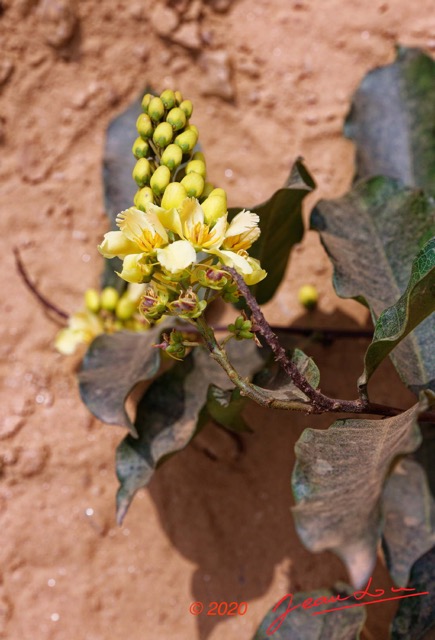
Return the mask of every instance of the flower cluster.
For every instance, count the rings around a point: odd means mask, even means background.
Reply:
[[[226,192],[206,182],[206,168],[204,154],[193,151],[198,139],[197,127],[188,123],[193,109],[191,102],[183,99],[179,92],[165,91],[159,97],[145,96],[143,102],[144,113],[138,117],[137,128],[140,136],[132,147],[137,160],[132,176],[140,187],[134,199],[134,206],[118,214],[116,222],[119,230],[106,233],[98,251],[106,258],[120,257],[123,261],[122,271],[118,275],[129,283],[147,283],[148,287],[139,305],[139,310],[150,323],[167,314],[193,320],[200,316],[209,302],[219,295],[232,302],[238,297],[235,285],[225,267],[231,267],[241,274],[248,286],[257,283],[267,275],[257,260],[249,256],[248,250],[260,235],[258,214],[243,210],[230,221],[228,217]]]
[[[89,289],[85,292],[84,301],[84,309],[71,315],[68,320],[68,326],[58,332],[55,342],[55,348],[64,355],[72,355],[80,344],[90,344],[94,338],[103,333],[112,333],[123,330],[136,331],[145,331],[148,327],[137,312],[138,304],[144,292],[146,285],[133,284],[128,286],[125,292],[120,296],[117,290],[112,287],[107,287],[100,293],[94,289]]]

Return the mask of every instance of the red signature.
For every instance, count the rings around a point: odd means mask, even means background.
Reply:
[[[293,605],[293,594],[287,594],[276,603],[272,611],[274,612],[288,599],[287,609],[277,617],[269,626],[266,631],[267,636],[272,636],[281,626],[289,613],[299,608],[307,610],[327,604],[334,604],[338,602],[343,602],[352,598],[357,601],[343,606],[330,608],[312,612],[311,615],[320,615],[344,609],[411,597],[417,596],[428,595],[429,592],[421,592],[415,593],[415,588],[396,587],[391,587],[390,592],[394,594],[402,592],[408,592],[403,595],[398,595],[391,597],[382,598],[385,594],[385,589],[373,589],[373,594],[369,591],[372,582],[372,578],[370,578],[367,585],[363,590],[359,590],[347,596],[338,595],[328,597],[322,596],[316,599],[308,598],[299,604]],[[368,601],[360,602],[365,597],[374,599]]]

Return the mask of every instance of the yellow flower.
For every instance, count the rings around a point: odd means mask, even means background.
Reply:
[[[70,355],[74,353],[77,347],[81,344],[90,344],[94,338],[103,333],[104,329],[102,320],[96,315],[88,311],[75,313],[68,319],[68,327],[61,330],[57,335],[55,341],[55,348],[61,353],[65,355]]]
[[[261,231],[258,225],[259,219],[258,215],[249,211],[244,210],[237,214],[231,222],[225,234],[225,238],[222,245],[224,249],[229,249],[233,251],[246,250],[250,248],[260,235]]]
[[[136,244],[140,251],[146,253],[152,253],[152,252],[168,243],[168,236],[156,213],[160,208],[150,202],[146,207],[146,212],[142,211],[133,207],[118,214],[116,222],[121,231],[127,239]]]
[[[106,258],[118,257],[122,259],[131,254],[137,253],[141,253],[142,250],[137,246],[137,244],[128,239],[121,231],[110,231],[104,235],[104,240],[98,247],[99,252]]]

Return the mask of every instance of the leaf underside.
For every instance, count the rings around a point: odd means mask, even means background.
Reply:
[[[160,351],[151,345],[157,343],[160,333],[165,327],[161,324],[144,333],[122,332],[100,335],[91,344],[84,358],[78,375],[79,389],[82,400],[89,410],[100,420],[108,424],[125,426],[133,435],[137,435],[136,430],[125,409],[125,401],[137,383],[151,379],[157,373],[160,363]]]
[[[385,309],[395,304],[407,287],[414,259],[421,249],[420,244],[435,235],[435,207],[433,201],[419,191],[406,188],[399,181],[379,176],[360,183],[342,198],[320,201],[311,215],[311,227],[319,231],[322,242],[334,266],[333,283],[338,295],[345,298],[354,298],[369,306],[374,322]],[[404,383],[415,392],[435,385],[435,357],[431,346],[435,332],[435,315],[424,320],[413,332],[399,343],[391,357]]]
[[[138,406],[135,427],[139,435],[138,439],[127,436],[118,447],[116,457],[116,467],[120,486],[117,496],[117,521],[121,523],[136,492],[148,484],[157,466],[162,460],[185,447],[207,420],[207,402],[209,385],[226,389],[232,386],[222,368],[211,359],[209,353],[198,347],[185,361],[175,364],[172,369],[155,380],[145,393]],[[234,342],[227,344],[228,354],[233,364],[243,377],[250,377],[263,363],[253,342]]]
[[[327,600],[335,597],[339,592],[343,597],[351,594],[351,590],[347,585],[339,584],[336,591],[324,589],[303,593],[295,593],[291,604],[287,598],[275,611],[271,610],[265,617],[252,640],[267,640],[271,637],[275,640],[358,640],[360,632],[363,628],[366,616],[365,608],[361,606],[334,611],[336,609],[343,606],[341,602],[327,604]],[[301,608],[302,603],[310,598],[319,603],[315,608]],[[299,607],[285,615],[286,607],[298,605]],[[278,629],[275,623],[281,615],[284,619],[282,624]],[[326,611],[333,609],[331,613],[313,615],[314,612]],[[346,604],[352,601],[347,600]],[[326,604],[321,604],[322,600]]]
[[[435,544],[435,502],[430,492],[425,472],[420,464],[408,458],[404,458],[398,462],[385,484],[382,496],[382,507],[384,520],[383,535],[383,548],[388,569],[396,585],[401,586],[406,586],[408,581],[411,568],[415,561]]]
[[[399,179],[408,186],[421,188],[430,195],[435,197],[435,61],[420,50],[399,47],[395,62],[372,71],[366,75],[354,96],[351,109],[345,125],[345,134],[356,143],[357,179],[381,175]]]
[[[421,438],[417,423],[418,416],[434,400],[430,392],[422,392],[421,402],[400,415],[382,420],[339,420],[326,430],[305,429],[295,447],[297,460],[292,479],[292,484],[296,505],[293,509],[296,527],[300,537],[307,548],[312,551],[332,550],[343,560],[347,567],[353,584],[358,588],[367,583],[376,561],[376,550],[382,527],[382,488],[390,467],[397,456],[413,452],[419,445]]]

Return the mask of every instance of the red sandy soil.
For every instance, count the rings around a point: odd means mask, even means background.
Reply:
[[[175,86],[194,102],[196,123],[207,155],[210,181],[228,190],[231,204],[253,205],[265,199],[283,183],[294,159],[302,154],[319,186],[308,207],[321,197],[336,197],[348,189],[353,171],[354,146],[342,137],[342,125],[354,90],[369,69],[393,61],[395,42],[435,50],[435,14],[433,0],[377,0],[223,0],[195,1],[85,0],[1,0],[0,118],[1,246],[3,284],[1,336],[0,511],[0,637],[12,640],[250,640],[265,612],[286,592],[326,587],[347,576],[342,564],[331,554],[312,555],[304,549],[295,532],[290,512],[294,442],[306,426],[325,427],[333,420],[266,411],[251,406],[247,414],[256,433],[245,438],[246,452],[237,459],[230,439],[212,426],[154,476],[149,488],[139,493],[121,529],[114,520],[114,451],[125,432],[98,423],[80,403],[74,374],[81,357],[61,357],[52,347],[57,328],[24,286],[14,267],[12,247],[17,246],[39,289],[69,313],[81,307],[83,290],[98,283],[102,261],[95,248],[107,228],[100,175],[106,125],[150,83],[159,90]],[[310,231],[293,254],[285,283],[265,310],[273,322],[349,327],[367,325],[367,313],[356,303],[339,301],[330,284],[331,268],[316,235]],[[352,398],[367,342],[342,340],[329,347],[309,346],[321,369],[324,392]],[[378,373],[377,400],[410,407],[412,400],[388,363]],[[242,617],[193,617],[189,612],[190,602],[247,601],[249,611]],[[369,607],[364,640],[384,640],[395,603]],[[320,292],[319,310],[308,317],[298,305],[296,292],[305,283],[315,284]],[[389,586],[389,577],[380,562],[373,577],[377,587]],[[215,462],[202,453],[203,446],[215,453]]]

